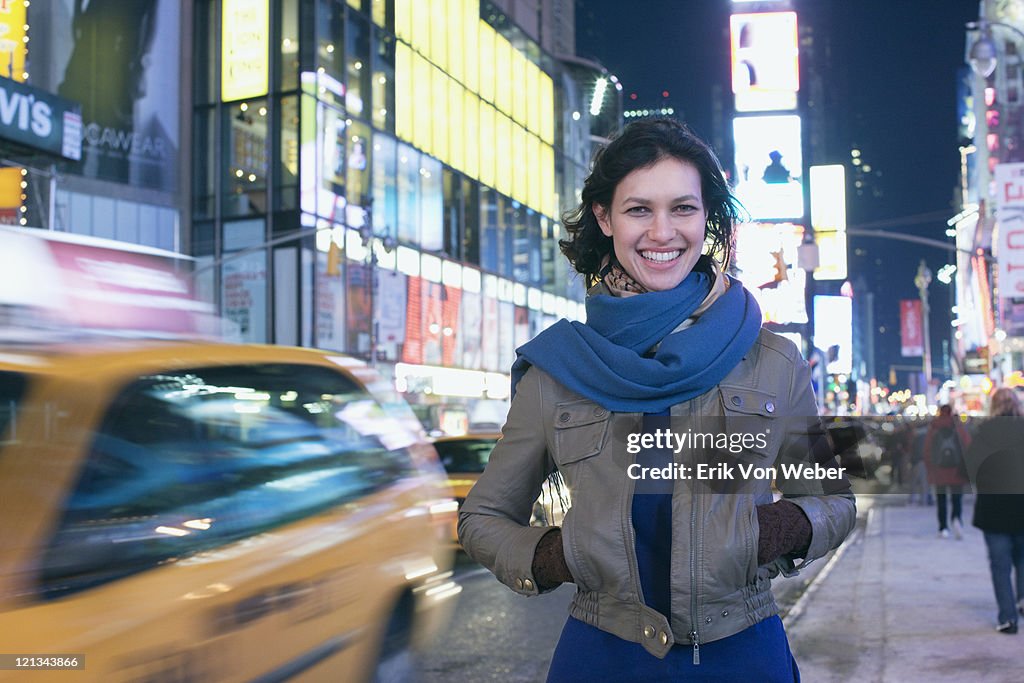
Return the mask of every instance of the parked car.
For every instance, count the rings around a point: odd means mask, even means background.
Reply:
[[[340,355],[301,349],[208,343],[124,342],[0,348],[0,628],[6,653],[74,655],[85,660],[75,680],[243,681],[292,679],[332,681],[400,677],[412,654],[443,626],[459,587],[450,580],[453,555],[446,538],[457,510],[434,452],[407,405],[360,362]],[[33,672],[41,680],[69,680],[66,672]],[[24,671],[0,671],[0,680],[23,679]]]
[[[433,441],[441,462],[448,475],[448,483],[460,507],[485,467],[495,444],[501,436],[500,432],[470,433],[464,435],[439,437]],[[570,492],[556,473],[544,481],[538,500],[534,504],[530,522],[534,526],[559,526],[571,504]],[[451,528],[451,541],[458,544],[457,522]]]

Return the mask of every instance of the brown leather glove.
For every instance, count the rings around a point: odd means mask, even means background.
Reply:
[[[759,565],[768,564],[783,555],[792,555],[796,557],[802,557],[806,554],[812,538],[812,527],[806,515],[800,507],[790,501],[783,499],[774,503],[757,506],[759,534],[757,560]]]
[[[561,528],[555,527],[541,538],[536,547],[531,569],[535,580],[540,590],[549,590],[565,582],[573,582],[573,578],[565,561],[561,532]]]

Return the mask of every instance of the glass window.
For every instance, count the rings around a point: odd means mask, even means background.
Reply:
[[[543,210],[544,206],[541,200],[541,175],[539,171],[541,142],[535,135],[530,134],[526,135],[526,162],[527,174],[526,203],[537,211]]]
[[[419,232],[418,228],[419,214],[419,186],[420,172],[419,153],[409,145],[398,144],[398,173],[397,177],[398,193],[398,237],[400,241],[412,244],[419,244]]]
[[[510,75],[512,107],[511,115],[514,121],[525,128],[527,124],[527,101],[533,97],[520,95],[531,91],[526,90],[526,76],[527,60],[524,54],[512,48],[511,57],[511,66]]]
[[[498,271],[498,194],[492,188],[482,187],[480,191],[480,239],[479,243],[480,255],[479,262],[483,269],[494,272]]]
[[[323,68],[325,73],[332,78],[344,83],[345,76],[344,7],[341,0],[320,0],[319,12],[317,17],[316,64],[318,68]]]
[[[371,139],[369,126],[354,120],[347,128],[347,133],[346,194],[348,207],[368,207],[371,199],[370,174]],[[353,227],[361,227],[361,220],[350,220],[349,224]]]
[[[441,251],[444,245],[442,167],[440,162],[426,155],[421,155],[420,160],[420,203],[421,213],[420,217],[421,233],[420,237],[422,249],[426,251]]]
[[[514,249],[515,229],[518,213],[516,208],[518,204],[499,193],[497,201],[497,217],[498,221],[497,228],[498,266],[497,273],[505,277],[512,277],[514,265]]]
[[[462,259],[461,246],[461,232],[463,204],[461,194],[462,185],[459,175],[445,168],[443,172],[443,184],[444,204],[443,209],[444,237],[443,252],[456,259]]]
[[[494,151],[495,169],[495,188],[507,196],[512,196],[513,156],[513,147],[512,130],[514,125],[508,117],[500,113],[495,114],[495,147]]]
[[[342,351],[346,350],[345,315],[346,294],[345,287],[346,282],[344,273],[345,261],[340,248],[335,242],[326,253],[317,251],[316,292],[316,344],[318,348]]]
[[[511,180],[511,196],[522,202],[527,200],[528,193],[529,171],[527,165],[527,139],[528,135],[523,127],[515,123],[511,123],[512,143],[511,156],[506,162],[510,162]]]
[[[479,109],[480,116],[479,139],[479,181],[493,188],[496,184],[495,180],[496,148],[497,140],[496,136],[495,119],[496,112],[493,107],[481,101]]]
[[[478,44],[479,94],[482,99],[493,104],[495,96],[495,45],[496,33],[491,26],[482,21],[478,21]]]
[[[495,35],[493,83],[495,88],[494,97],[494,102],[497,108],[503,113],[510,116],[512,112],[512,101],[511,62],[513,50],[509,41],[500,34]]]
[[[532,94],[528,97],[525,97],[527,110],[526,115],[526,123],[528,130],[536,135],[540,135],[540,98],[538,97],[540,70],[532,61],[526,60],[525,65],[525,92]]]
[[[347,352],[356,353],[366,356],[370,353],[372,316],[371,267],[364,263],[350,260],[346,263],[345,273],[346,289],[346,312]]]
[[[464,163],[462,170],[474,180],[479,179],[480,167],[479,141],[481,137],[479,122],[480,118],[480,99],[467,89],[464,93],[463,134],[465,142],[463,147]]]
[[[378,129],[393,133],[395,132],[395,67],[395,38],[383,31],[376,30],[375,35],[375,48],[371,86],[372,94],[372,123]]]
[[[317,157],[321,164],[317,191],[314,196],[317,203],[316,210],[319,215],[337,223],[344,223],[344,207],[339,198],[345,195],[347,138],[349,128],[344,115],[340,110],[319,101],[317,105],[317,128],[320,138],[320,146]],[[307,160],[305,164],[310,164],[312,160]]]
[[[482,56],[480,40],[481,24],[479,13],[479,0],[461,0],[461,4],[464,42],[463,47],[463,52],[465,56],[464,65],[464,83],[470,92],[479,93],[479,60]],[[452,41],[457,43],[457,37]]]
[[[410,0],[412,4],[411,16],[412,20],[411,27],[411,38],[410,43],[415,50],[425,57],[429,58],[431,49],[430,18],[430,5],[429,0]]]
[[[528,209],[520,203],[513,200],[510,204],[511,224],[510,229],[513,234],[512,251],[511,257],[512,263],[512,278],[517,282],[530,283],[530,240],[528,220]]]
[[[226,258],[221,265],[221,298],[223,315],[229,324],[228,335],[247,343],[267,343],[267,260],[266,250],[259,250]],[[238,251],[263,244],[265,240],[265,222],[262,218],[225,223],[223,227],[223,251],[227,256],[233,251]]]
[[[443,71],[447,72],[449,68],[448,61],[448,46],[450,33],[453,29],[449,24],[447,13],[447,0],[419,0],[430,7],[430,38],[431,48],[428,56],[434,64]]]
[[[434,67],[419,55],[414,53],[412,61],[413,67],[413,93],[415,106],[414,115],[413,144],[422,150],[430,153],[433,148],[432,143],[432,110],[431,105],[432,83]]]
[[[293,90],[297,88],[300,68],[298,9],[299,0],[282,0],[280,6],[280,46],[279,89],[283,91]]]
[[[550,76],[542,72],[539,76],[539,83],[540,95],[539,100],[540,112],[540,136],[542,140],[550,145],[554,144],[555,113],[554,108],[554,85]]]
[[[431,68],[431,99],[430,104],[432,125],[430,153],[435,157],[450,164],[448,133],[450,121],[447,111],[448,107],[448,83],[450,79],[448,75],[436,68]]]
[[[0,372],[0,444],[11,443],[17,441],[18,426],[16,421],[18,410],[27,386],[27,379],[22,373],[6,372]]]
[[[413,53],[406,44],[401,42],[396,45],[395,92],[395,132],[398,137],[407,141],[413,141],[415,128],[414,119],[414,107],[415,99],[413,82],[414,78],[413,69]]]
[[[363,389],[338,372],[324,367],[282,364],[262,364],[167,371],[139,378],[125,389],[111,405],[92,444],[89,455],[42,558],[41,589],[46,598],[55,598],[96,586],[320,514],[392,485],[414,470],[405,444],[387,445],[376,435],[402,433],[402,425]]]
[[[373,215],[375,231],[378,235],[387,235],[397,238],[398,218],[398,169],[397,152],[398,146],[395,140],[389,136],[374,132],[372,161],[373,173]]]
[[[368,21],[359,15],[352,13],[349,18],[346,40],[346,49],[348,56],[346,64],[347,74],[345,102],[348,114],[368,119],[366,115],[368,108],[372,106],[370,85],[372,70],[370,59],[370,26]]]
[[[395,24],[395,33],[399,39],[403,40],[407,44],[412,44],[414,0],[394,0]]]
[[[464,66],[463,13],[462,5],[464,0],[446,0],[447,4],[446,11],[445,29],[446,33],[445,40],[447,47],[447,60],[448,66],[447,71],[453,79],[465,84]]]
[[[542,282],[541,265],[541,256],[542,240],[541,221],[548,222],[540,216],[537,212],[531,210],[527,210],[527,222],[528,232],[527,237],[529,244],[529,273],[526,281],[533,286],[541,286]],[[552,237],[552,244],[555,245],[554,239]]]
[[[379,27],[393,32],[395,28],[394,25],[394,2],[389,2],[386,0],[371,0],[371,14],[373,22]]]
[[[480,208],[479,204],[480,186],[475,182],[463,176],[462,181],[462,196],[465,208],[462,215],[464,222],[462,232],[462,246],[461,255],[464,260],[474,264],[480,265]]]
[[[215,253],[215,225],[213,221],[193,221],[192,226],[192,235],[190,245],[190,252],[194,257],[211,256]]]
[[[278,168],[276,207],[280,210],[296,209],[298,204],[299,168],[299,99],[297,94],[280,98],[279,103],[280,123],[280,154]]]
[[[223,177],[223,190],[224,194],[223,213],[228,216],[267,212],[266,198],[268,163],[268,145],[267,102],[264,98],[235,104],[223,108],[224,116],[222,122],[225,166]]]
[[[464,170],[465,166],[464,150],[466,135],[463,112],[464,98],[465,91],[462,85],[454,79],[448,78],[448,109],[447,113],[448,163],[456,169]]]

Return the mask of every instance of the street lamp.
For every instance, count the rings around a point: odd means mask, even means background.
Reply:
[[[972,69],[977,75],[987,79],[996,69],[998,58],[998,49],[992,37],[991,26],[998,26],[1014,33],[1022,40],[1024,40],[1024,32],[1011,25],[1002,22],[989,20],[982,18],[977,22],[970,22],[966,25],[969,30],[980,30],[980,36],[971,47],[969,51],[969,62]]]
[[[925,395],[929,394],[932,377],[929,314],[928,287],[932,280],[932,273],[922,258],[915,277],[914,283],[918,290],[922,306],[923,348],[923,367],[926,383]]]

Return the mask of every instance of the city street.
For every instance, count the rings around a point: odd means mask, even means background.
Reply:
[[[421,683],[440,683],[452,680],[530,683],[545,680],[548,665],[566,618],[574,587],[566,584],[548,594],[527,600],[504,587],[487,571],[460,552],[455,578],[463,588],[453,619],[447,632],[435,645],[423,662]],[[813,564],[798,576],[790,579],[780,578],[773,583],[773,590],[784,615],[797,605],[806,588],[828,564],[834,553]],[[865,519],[868,500],[862,502],[861,519]]]
[[[919,681],[1020,681],[1024,655],[1019,638],[994,632],[995,611],[982,532],[969,526],[973,500],[966,496],[964,518],[968,524],[963,541],[936,538],[935,507],[906,506],[904,495],[859,496],[859,524],[844,546],[794,578],[775,581],[774,588],[804,681],[914,682]],[[464,588],[451,626],[422,663],[422,683],[456,680],[526,682],[543,681],[574,589],[565,585],[550,594],[527,600],[502,587],[490,574],[461,555],[456,578]]]

